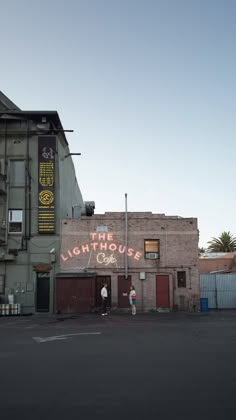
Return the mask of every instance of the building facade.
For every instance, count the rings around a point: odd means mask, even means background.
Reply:
[[[20,304],[23,312],[27,313],[45,311],[51,312],[55,311],[55,275],[60,269],[60,220],[73,217],[78,217],[82,214],[93,214],[94,204],[84,202],[77,181],[69,147],[58,113],[54,111],[22,111],[0,91],[0,303],[7,303],[8,295],[13,295],[16,303]]]
[[[66,219],[61,221],[61,258],[60,271],[56,275],[56,308],[59,313],[67,313],[98,311],[101,306],[100,290],[104,282],[108,283],[109,303],[112,309],[125,310],[129,308],[128,296],[130,285],[134,285],[137,293],[137,306],[139,310],[188,310],[198,306],[199,302],[198,242],[197,219],[142,212],[133,213],[129,212],[117,213],[112,212],[99,215],[95,215],[91,218],[82,216],[79,220]]]
[[[236,273],[236,251],[232,252],[226,253],[208,253],[206,252],[199,257],[199,273],[201,274],[212,273]]]

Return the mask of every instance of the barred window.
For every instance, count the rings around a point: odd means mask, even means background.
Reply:
[[[178,288],[186,288],[186,272],[184,271],[178,271],[177,274],[177,278]]]

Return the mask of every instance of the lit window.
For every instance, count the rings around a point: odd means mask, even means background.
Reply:
[[[10,186],[24,186],[25,184],[25,161],[21,160],[11,160],[10,163]]]
[[[186,288],[186,272],[184,271],[178,271],[177,274],[177,278],[178,288]]]
[[[15,210],[11,209],[10,211],[9,209],[9,233],[22,233],[23,225],[23,211],[21,210]]]
[[[144,243],[144,253],[145,259],[159,259],[160,257],[159,248],[160,243],[159,239],[155,240],[151,239],[149,240],[145,240]]]

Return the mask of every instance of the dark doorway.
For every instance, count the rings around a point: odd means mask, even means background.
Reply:
[[[36,311],[39,312],[49,312],[50,298],[50,273],[48,272],[38,272],[37,275],[36,296]]]
[[[170,307],[169,292],[169,276],[167,275],[157,275],[156,278],[156,303],[157,307],[164,308],[168,308]]]
[[[129,308],[130,304],[129,303],[129,294],[131,283],[131,276],[128,276],[127,280],[125,277],[126,276],[118,276],[118,307],[121,308]]]
[[[111,308],[111,277],[109,276],[97,276],[96,279],[96,283],[95,294],[96,292],[95,301],[95,306],[96,311],[100,310],[102,306],[101,290],[105,282],[106,283],[107,283],[108,296],[108,300],[107,305],[108,309]]]

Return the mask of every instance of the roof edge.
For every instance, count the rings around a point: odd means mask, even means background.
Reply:
[[[14,111],[12,110],[20,111],[20,108],[14,103],[1,91],[0,92],[0,102],[2,102],[5,107],[10,111],[10,110]]]

